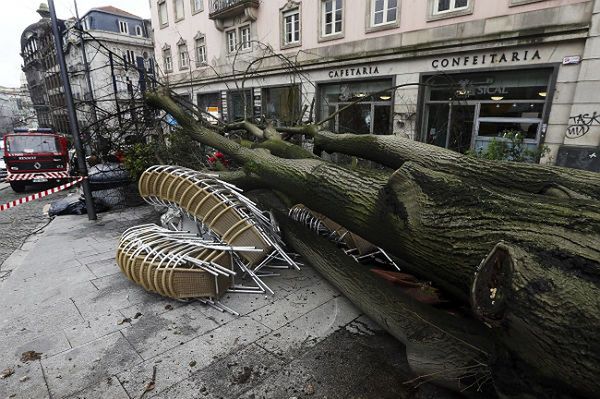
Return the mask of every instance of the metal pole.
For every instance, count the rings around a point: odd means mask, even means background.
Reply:
[[[82,147],[80,136],[80,132],[74,105],[72,92],[66,66],[62,44],[62,36],[59,30],[54,4],[54,0],[48,0],[49,9],[50,13],[56,54],[65,93],[65,99],[67,107],[70,127],[77,155],[79,171],[84,178],[82,183],[87,212],[89,220],[96,220],[97,218],[94,206],[90,184],[89,184],[87,167],[85,159],[85,153]]]
[[[86,78],[91,106],[92,110],[92,122],[94,126],[94,130],[97,131],[98,127],[96,126],[97,122],[97,116],[95,100],[94,98],[89,66],[87,56],[81,22],[79,15],[78,9],[77,0],[74,0],[74,4],[76,16],[78,32],[81,46],[84,66],[84,71]]]

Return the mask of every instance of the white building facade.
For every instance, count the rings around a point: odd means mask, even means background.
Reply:
[[[600,171],[600,38],[600,0],[277,0],[151,0],[156,59],[161,78],[179,94],[190,99],[202,109],[230,121],[245,117],[264,117],[288,124],[307,119],[313,108],[315,120],[322,120],[359,98],[365,99],[335,116],[328,124],[331,131],[363,134],[395,134],[462,152],[485,148],[491,140],[508,130],[522,132],[529,147],[546,146],[550,151],[542,162]]]
[[[38,128],[37,115],[35,111],[25,79],[23,77],[21,86],[17,88],[0,87],[0,137],[13,132],[15,128]]]
[[[100,121],[100,123],[117,125],[119,118],[126,119],[130,117],[127,113],[107,119],[110,115],[115,115],[118,110],[124,111],[132,108],[132,102],[141,102],[142,98],[140,78],[148,79],[147,74],[153,75],[154,46],[151,37],[151,26],[149,21],[112,6],[91,9],[81,17],[86,58],[84,60],[80,37],[76,30],[70,30],[66,41],[66,59],[74,97],[78,105],[80,122],[85,126]],[[67,27],[72,26],[76,21],[67,21]],[[88,65],[86,70],[85,64],[86,59]]]

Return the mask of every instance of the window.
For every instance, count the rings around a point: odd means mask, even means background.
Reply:
[[[221,97],[220,93],[207,93],[203,94],[197,94],[197,104],[200,111],[206,112],[205,116],[206,116],[209,122],[216,124],[221,117]]]
[[[288,11],[283,14],[283,29],[284,33],[283,42],[284,46],[296,44],[300,44],[300,14],[299,9],[293,9],[295,10]]]
[[[136,35],[139,36],[143,36],[143,30],[141,26],[140,25],[136,25],[135,27]]]
[[[248,89],[249,90],[243,90],[233,91],[229,92],[229,100],[228,113],[230,121],[237,121],[254,117],[253,116],[253,107],[254,109],[253,101],[252,90]]]
[[[207,60],[206,49],[206,41],[205,36],[198,36],[195,41],[196,49],[196,65],[199,66],[206,64]]]
[[[428,0],[428,19],[429,21],[471,14],[473,12],[474,0]]]
[[[171,50],[172,49],[168,48],[163,50],[164,67],[166,72],[172,72],[173,70],[173,64]]]
[[[509,6],[511,7],[520,5],[533,3],[536,2],[545,1],[543,0],[510,0],[510,2]]]
[[[192,9],[192,13],[194,14],[203,11],[203,0],[191,0]]]
[[[322,0],[322,27],[321,36],[327,36],[341,34],[343,30],[343,0]]]
[[[175,17],[175,21],[179,21],[183,19],[184,19],[184,5],[183,0],[173,0],[174,12]]]
[[[119,32],[123,34],[128,34],[129,32],[128,23],[124,21],[119,21]]]
[[[126,50],[126,51],[127,52],[123,53],[123,57],[126,63],[129,64],[135,65],[136,57],[134,51],[130,50]]]
[[[328,122],[328,130],[341,133],[368,134],[388,135],[392,133],[393,102],[392,91],[386,93],[385,90],[393,87],[393,82],[389,80],[376,80],[353,83],[340,83],[324,85],[319,87],[319,94],[320,104],[319,111],[321,120],[339,111],[335,118]],[[351,104],[359,99],[363,101]]]
[[[160,26],[163,27],[168,25],[168,14],[166,1],[163,0],[158,3],[158,13]]]
[[[388,24],[396,22],[397,18],[398,4],[398,0],[372,0],[371,27],[379,26]]]
[[[439,14],[440,13],[456,11],[466,9],[468,6],[469,0],[437,0],[437,6],[433,13]]]
[[[301,107],[300,87],[297,85],[286,87],[276,87],[263,89],[263,113],[268,120],[275,120],[281,125],[290,125],[298,121],[300,117]]]
[[[250,27],[251,26],[247,25],[239,28],[240,33],[241,49],[243,50],[247,50],[251,49],[251,34]]]
[[[179,46],[178,44],[179,62],[179,69],[187,69],[189,66],[189,56],[186,44],[180,44]]]
[[[236,32],[235,30],[231,30],[226,33],[227,43],[227,49],[229,53],[234,53],[236,50],[237,43]]]
[[[420,138],[427,143],[464,153],[468,150],[483,151],[494,139],[503,140],[506,132],[517,132],[523,135],[525,143],[530,150],[538,146],[548,100],[548,90],[553,74],[553,69],[543,69],[517,71],[495,71],[464,74],[451,74],[452,78],[424,77],[431,86],[423,89],[425,105],[422,120],[424,136]]]

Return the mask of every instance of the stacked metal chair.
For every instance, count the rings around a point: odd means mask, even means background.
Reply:
[[[238,247],[228,246],[216,241],[204,240],[193,234],[168,230],[152,224],[134,226],[123,233],[117,251],[117,263],[127,277],[147,290],[165,296],[177,299],[195,298],[225,311],[236,312],[221,304],[218,300],[234,282],[234,257],[239,253],[261,251],[251,247]]]
[[[290,218],[305,225],[318,234],[326,237],[344,247],[345,253],[351,256],[358,262],[381,255],[384,260],[398,270],[400,269],[384,250],[378,247],[325,216],[314,211],[301,204],[297,204],[290,209],[289,214]]]
[[[228,292],[255,293],[274,293],[261,278],[275,274],[261,271],[263,267],[276,268],[299,268],[295,261],[283,250],[277,227],[273,220],[263,212],[236,187],[220,180],[215,176],[184,168],[172,166],[156,165],[143,172],[139,182],[139,190],[143,199],[150,204],[167,208],[186,215],[198,225],[203,242],[213,246],[220,245],[228,251],[230,284],[225,287]],[[143,286],[167,296],[181,298],[190,293],[174,295],[173,290],[160,292],[146,281],[139,278],[143,273],[139,271],[140,265],[130,260],[124,262],[124,273]],[[249,276],[256,285],[249,285],[236,284],[234,277],[239,273],[243,276]],[[174,241],[170,246],[161,241],[165,246],[162,250],[175,257],[179,256],[174,251],[181,249]],[[168,225],[174,229],[178,228],[172,211]],[[170,238],[176,241],[182,239],[177,231]],[[224,285],[216,284],[213,288],[219,287],[218,293],[222,293]],[[275,260],[283,261],[282,265],[270,264]],[[143,241],[154,236],[141,235]],[[149,273],[150,264],[144,264],[145,270]],[[199,252],[198,256],[207,256],[208,252]],[[192,295],[188,297],[197,298],[201,295]],[[196,259],[200,261],[209,261],[204,258]],[[213,290],[212,294],[217,294],[217,290]],[[131,251],[124,256],[131,256]]]

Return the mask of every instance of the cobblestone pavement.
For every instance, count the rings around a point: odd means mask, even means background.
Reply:
[[[69,194],[65,192],[60,192],[50,196],[9,209],[0,213],[0,281],[8,274],[1,266],[10,255],[23,244],[27,237],[47,224],[51,220],[43,214],[43,207]],[[16,193],[6,184],[0,184],[0,204],[2,204],[41,191],[41,189],[32,188],[25,193]]]

